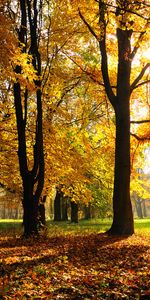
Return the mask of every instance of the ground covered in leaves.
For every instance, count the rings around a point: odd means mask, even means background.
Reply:
[[[110,237],[104,234],[96,234],[81,235],[56,236],[50,237],[45,236],[35,239],[30,239],[26,240],[4,236],[0,238],[0,299],[7,299],[12,300],[25,299],[69,299],[67,300],[90,299],[150,299],[150,285],[149,254],[150,236],[144,236],[136,235],[128,238]]]

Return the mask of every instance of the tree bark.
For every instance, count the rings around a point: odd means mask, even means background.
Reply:
[[[143,219],[142,205],[141,200],[137,195],[137,197],[135,203],[137,213],[138,217],[138,218]]]
[[[130,138],[129,127],[129,123],[128,116],[125,114],[124,118],[120,118],[117,113],[116,118],[116,137],[115,148],[116,146],[115,155],[115,168],[114,181],[113,204],[113,212],[114,214],[113,219],[113,223],[108,233],[120,235],[129,235],[134,233],[133,225],[133,216],[131,203],[130,196],[130,148],[129,144]]]
[[[36,102],[36,120],[35,118],[36,128],[34,136],[33,155],[33,167],[29,170],[27,154],[27,137],[26,133],[27,129],[27,118],[29,118],[28,109],[29,109],[28,100],[28,92],[27,87],[21,86],[19,79],[14,84],[14,97],[16,116],[18,139],[18,153],[20,172],[23,184],[23,202],[22,200],[24,215],[23,214],[24,235],[28,236],[32,234],[37,234],[38,230],[37,226],[38,222],[38,206],[44,183],[44,162],[43,141],[42,118],[42,102],[41,83],[40,79],[41,73],[41,59],[38,47],[38,5],[36,0],[32,3],[28,0],[24,1],[20,0],[20,18],[21,22],[18,35],[19,39],[19,45],[21,48],[23,53],[30,53],[32,56],[32,65],[39,79],[34,82],[35,84],[34,98]],[[16,66],[15,70],[16,76],[20,77],[22,70],[21,66]]]
[[[130,23],[126,15],[127,11],[126,8],[130,6],[130,1],[119,1],[119,4],[116,4],[116,22],[118,25],[116,35],[118,47],[118,67],[116,91],[115,93],[113,89],[110,80],[108,68],[108,56],[106,44],[107,26],[109,22],[108,13],[109,15],[109,6],[107,5],[107,1],[99,0],[99,23],[100,30],[99,37],[85,19],[79,10],[80,17],[93,35],[99,43],[101,58],[101,69],[104,83],[104,87],[108,98],[115,111],[116,121],[115,166],[114,182],[113,205],[113,211],[114,215],[113,219],[113,223],[109,231],[110,234],[123,235],[132,235],[134,232],[134,227],[132,207],[130,197],[130,103],[130,97],[133,90],[137,87],[145,72],[149,68],[149,63],[144,66],[139,74],[132,84],[130,84],[131,63],[139,47],[140,43],[146,31],[141,32],[132,51],[131,50],[131,38],[133,31],[130,27]],[[135,3],[133,1],[133,8]]]
[[[41,228],[46,226],[46,222],[45,209],[46,195],[44,195],[41,199],[39,204],[38,207],[38,226],[41,227]]]
[[[91,204],[88,204],[88,206],[85,205],[84,208],[84,215],[85,215],[84,219],[87,220],[91,219]]]
[[[144,198],[143,201],[143,216],[146,217],[147,217],[147,215],[146,202]]]
[[[130,104],[129,104],[131,92],[130,87],[131,61],[131,43],[130,41],[132,33],[132,30],[117,28],[118,56],[118,64],[117,81],[116,96],[114,93],[111,86],[109,77],[106,44],[106,31],[107,23],[105,19],[105,13],[106,7],[104,2],[100,0],[99,4],[100,12],[100,23],[103,24],[103,34],[100,39],[99,46],[100,44],[101,59],[101,68],[104,82],[105,90],[110,101],[115,111],[116,123],[115,159],[114,183],[113,204],[113,222],[108,234],[119,235],[125,235],[123,234],[132,235],[134,231],[132,208],[130,197]]]
[[[63,195],[61,199],[61,205],[62,217],[62,221],[68,221],[68,204],[67,197],[66,197]]]
[[[78,223],[78,204],[73,201],[71,201],[71,222],[74,223]]]
[[[54,221],[61,221],[62,217],[61,219],[61,194],[62,196],[61,191],[58,190],[60,189],[57,189],[56,194],[54,201]]]
[[[123,30],[119,28],[117,29],[118,49],[118,66],[117,89],[117,94],[116,99],[114,105],[116,120],[116,131],[115,154],[115,167],[114,182],[113,205],[113,213],[114,211],[113,223],[108,233],[120,235],[130,235],[134,233],[133,216],[130,195],[130,83],[131,63],[130,56],[131,50],[130,39],[132,34],[132,30]]]

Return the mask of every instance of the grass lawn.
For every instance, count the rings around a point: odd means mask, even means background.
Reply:
[[[61,235],[72,234],[76,235],[80,234],[97,233],[105,232],[106,231],[110,228],[112,221],[111,219],[92,219],[90,220],[80,220],[78,224],[73,224],[68,221],[69,222],[61,222],[47,221],[47,225],[49,234],[52,235]],[[21,234],[22,230],[22,220],[0,220],[0,232],[1,234],[10,232],[10,234],[15,235],[18,233]],[[142,234],[144,231],[144,234],[150,234],[150,218],[146,218],[142,219],[136,219],[134,220],[135,228],[135,233]]]
[[[80,220],[78,224],[72,224],[69,222],[57,222],[49,221],[48,223],[48,227],[51,234],[54,230],[54,233],[61,234],[71,233],[74,234],[97,233],[101,233],[106,231],[110,228],[112,221],[111,219],[93,219],[89,220]],[[135,228],[135,233],[142,234],[142,233],[146,234],[150,234],[150,218],[147,218],[143,219],[136,219],[134,220]]]
[[[149,263],[150,237],[147,232],[150,228],[150,219],[135,220],[136,234],[130,237],[109,237],[103,232],[110,227],[111,220],[102,220],[80,221],[79,224],[61,223],[48,222],[48,232],[36,238],[22,239],[16,236],[22,231],[21,221],[16,221],[10,220],[6,222],[6,220],[0,221],[0,300],[25,300],[29,299],[42,300],[52,300],[56,299],[73,300],[86,300],[91,299],[95,300],[106,299],[133,299],[140,300],[145,299],[150,299],[150,278]]]

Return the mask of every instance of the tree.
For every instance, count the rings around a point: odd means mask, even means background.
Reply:
[[[61,201],[62,193],[57,187],[56,191],[56,195],[54,201],[54,221],[61,221]]]
[[[87,207],[86,204],[83,209],[84,211],[84,219],[86,220],[91,219],[91,205],[90,203]]]
[[[78,204],[73,201],[71,201],[71,222],[74,223],[78,223]]]
[[[40,200],[40,202],[38,206],[38,224],[40,228],[44,228],[46,224],[45,208],[46,196],[45,194]]]
[[[68,221],[68,201],[69,199],[67,197],[63,196],[62,199],[61,203],[62,201],[61,205],[62,213],[62,221]]]
[[[79,9],[80,17],[93,35],[98,40],[101,57],[101,69],[105,90],[108,98],[115,111],[116,127],[115,158],[114,186],[113,199],[113,210],[114,214],[112,226],[109,231],[110,234],[129,235],[133,234],[134,230],[133,221],[133,216],[130,197],[130,115],[130,101],[132,93],[144,75],[150,64],[146,63],[134,81],[130,84],[131,76],[131,65],[146,32],[149,20],[148,15],[149,6],[138,1],[118,1],[114,2],[98,0],[99,32],[93,29],[90,23],[89,24]],[[118,48],[118,63],[116,79],[116,85],[112,86],[112,81],[109,73],[108,62],[107,39],[108,27],[109,29],[109,33],[114,35],[116,38],[110,37],[112,44],[114,43]],[[116,34],[110,29],[110,23],[116,28]],[[138,37],[134,32],[138,32]],[[112,22],[109,21],[112,17]],[[130,41],[132,37],[133,42]]]
[[[39,15],[41,11],[41,3],[38,1],[25,1],[19,0],[20,18],[18,18],[18,22],[20,21],[18,32],[19,46],[21,50],[21,57],[23,57],[23,61],[29,69],[29,73],[31,68],[32,74],[23,74],[23,67],[19,63],[15,68],[16,81],[14,84],[14,97],[16,116],[18,139],[18,152],[20,172],[23,185],[23,205],[24,215],[23,217],[24,233],[27,236],[37,232],[38,214],[38,206],[44,183],[44,164],[43,141],[42,116],[42,103],[41,80],[41,58],[39,50]],[[32,147],[32,163],[29,163],[28,143],[31,143]],[[29,83],[30,79],[29,75],[33,78],[33,84],[31,89],[29,89],[30,84]],[[31,102],[32,100],[36,108],[34,112],[31,109]],[[32,130],[33,130],[32,138],[33,142],[28,137]],[[25,84],[23,80],[23,75],[25,78]],[[34,126],[32,120],[34,117]]]

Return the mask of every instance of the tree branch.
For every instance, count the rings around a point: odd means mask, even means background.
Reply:
[[[100,20],[100,26],[102,23],[102,28],[101,30],[103,31],[100,38],[99,42],[101,57],[101,67],[103,78],[105,89],[106,92],[109,100],[113,106],[114,108],[116,104],[116,97],[113,91],[111,86],[110,81],[108,70],[108,63],[106,45],[106,29],[105,12],[105,4],[103,1],[99,1],[99,11],[100,17],[99,22]]]
[[[76,82],[69,87],[64,89],[64,92],[63,92],[61,97],[59,101],[56,103],[56,107],[58,108],[63,101],[64,97],[78,85],[80,81],[80,77]]]
[[[90,25],[85,19],[82,14],[79,8],[78,9],[80,18],[81,18],[84,23],[88,28],[89,30],[96,39],[98,42],[99,40],[99,38],[98,37],[91,26]]]
[[[145,31],[141,32],[135,46],[133,49],[133,50],[130,56],[130,57],[132,61],[135,56],[140,46],[140,42],[141,42],[143,38],[145,33],[146,33],[146,29]]]
[[[121,8],[122,14],[127,13],[132,13],[132,14],[137,16],[149,22],[149,18],[148,18],[143,14],[136,10],[137,11],[128,8],[122,7]],[[118,7],[118,4],[117,6],[115,5],[111,5],[113,4],[106,3],[105,5],[109,7],[113,7],[112,8],[116,10],[114,12],[114,10],[110,12],[114,13],[115,13],[115,12]],[[142,9],[150,7],[150,6],[149,4],[145,4],[145,7],[139,9],[142,11]],[[95,1],[99,3],[99,0],[95,0]]]
[[[135,88],[140,80],[141,80],[144,75],[144,74],[149,67],[150,67],[150,63],[147,63],[143,68],[138,76],[133,82],[131,85],[130,90],[132,92],[134,88],[135,90]]]
[[[144,142],[149,141],[150,141],[150,137],[139,137],[138,135],[131,133],[130,134],[130,135],[137,139],[137,140],[143,142],[141,141],[146,141]]]
[[[137,121],[133,120],[129,122],[132,124],[137,124],[150,123],[150,120],[141,120]]]
[[[150,80],[145,80],[147,81],[144,81],[136,85],[133,89],[139,88],[138,87],[148,83],[150,82]]]
[[[79,67],[81,71],[89,76],[92,81],[104,87],[104,84],[96,78],[94,76],[92,73],[85,69],[70,56],[66,53],[65,52],[61,52],[63,53],[78,67]],[[112,87],[117,88],[115,86]]]

